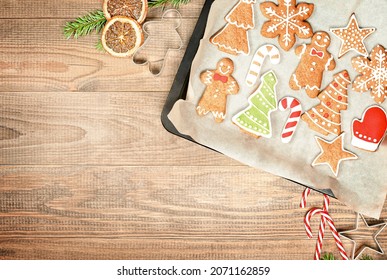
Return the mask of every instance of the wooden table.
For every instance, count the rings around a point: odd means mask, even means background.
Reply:
[[[165,131],[160,122],[161,111],[184,51],[169,54],[165,70],[161,77],[155,78],[148,73],[147,68],[131,64],[128,59],[118,59],[95,51],[96,35],[76,40],[65,40],[62,31],[65,22],[89,11],[101,8],[101,0],[2,0],[0,12],[0,152],[0,259],[313,259],[315,240],[307,240],[303,224],[304,209],[299,208],[300,197],[304,188],[277,177],[243,165],[231,159],[172,135]],[[204,1],[194,0],[182,9],[183,22],[180,31],[186,46]],[[339,202],[333,200],[330,211],[339,229],[349,229],[355,226],[355,213]],[[322,250],[339,256],[331,236],[328,232]],[[310,197],[308,205],[322,207],[322,196],[314,192]],[[377,239],[387,252],[387,229]],[[150,12],[149,19],[160,17],[161,11],[157,9]],[[387,256],[365,251],[375,258],[386,260]],[[319,220],[317,216],[312,223],[314,233],[318,230]],[[351,248],[351,241],[343,240],[348,252]],[[387,219],[387,203],[381,218]]]

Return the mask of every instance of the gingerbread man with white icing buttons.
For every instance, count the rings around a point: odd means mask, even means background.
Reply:
[[[207,86],[200,100],[196,109],[198,115],[202,116],[212,112],[216,122],[220,123],[225,119],[226,113],[227,95],[236,95],[239,91],[239,87],[238,83],[232,75],[234,68],[234,64],[232,60],[228,58],[222,58],[217,64],[217,68],[214,70],[209,70],[202,72],[200,76],[200,80]]]
[[[331,42],[330,36],[325,32],[320,31],[313,35],[311,44],[304,44],[296,48],[295,52],[297,56],[301,58],[299,65],[293,74],[289,83],[291,89],[298,90],[304,88],[309,97],[315,98],[321,90],[321,86],[324,72],[334,70],[336,66],[336,63],[332,54],[327,50]]]

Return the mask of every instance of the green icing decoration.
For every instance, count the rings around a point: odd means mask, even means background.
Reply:
[[[257,136],[263,136],[261,137],[271,138],[272,134],[271,129],[270,115],[273,111],[277,110],[277,99],[276,94],[275,87],[277,83],[277,78],[273,71],[269,71],[261,77],[261,83],[257,90],[250,96],[248,100],[249,104],[248,108],[240,112],[233,117],[233,122],[237,125],[242,129]]]

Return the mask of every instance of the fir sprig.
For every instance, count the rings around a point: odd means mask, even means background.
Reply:
[[[321,259],[322,260],[336,260],[333,254],[331,253],[327,253],[323,255]]]
[[[361,256],[360,260],[372,260],[374,259],[370,256],[366,254],[365,254]]]
[[[191,1],[189,0],[150,0],[148,1],[148,5],[150,8],[157,7],[162,7],[168,4],[172,5],[173,7],[177,8],[181,5],[187,4]]]
[[[102,10],[96,10],[85,15],[77,18],[75,21],[67,22],[64,28],[64,34],[67,39],[73,37],[76,39],[81,36],[85,36],[88,35],[94,31],[98,33],[102,30],[106,22],[106,19]]]
[[[100,38],[96,44],[95,43],[95,47],[98,51],[102,52],[106,52],[102,44],[102,40]]]
[[[78,18],[73,21],[67,22],[64,27],[64,36],[68,39],[72,38],[72,37],[76,39],[82,36],[90,35],[93,32],[99,34],[104,27],[107,21],[102,10],[96,10]],[[169,4],[177,9],[180,5],[188,4],[191,0],[149,0],[148,4],[150,8],[164,7]],[[96,49],[100,51],[105,51],[100,40],[95,45]]]
[[[336,259],[332,253],[326,253],[322,256],[321,260],[336,260]],[[359,260],[372,260],[374,259],[370,256],[366,254],[363,254],[360,258]]]

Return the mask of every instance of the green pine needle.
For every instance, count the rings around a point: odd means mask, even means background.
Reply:
[[[173,7],[177,8],[181,5],[187,4],[191,1],[189,0],[149,0],[148,2],[148,6],[151,8],[162,7],[168,4],[172,5]]]
[[[102,52],[106,52],[102,44],[102,42],[100,38],[96,44],[95,43],[95,47],[98,51]]]
[[[366,254],[365,254],[361,256],[360,260],[372,260],[374,259],[370,256]]]
[[[326,253],[322,256],[321,260],[336,260],[333,254],[331,253]]]
[[[98,34],[102,29],[106,23],[106,19],[102,10],[96,10],[76,19],[75,21],[67,22],[64,28],[64,34],[67,39],[69,39],[72,37],[76,39],[81,36],[85,36],[88,35],[94,31]]]
[[[321,260],[336,260],[333,254],[331,253],[326,253],[322,256]],[[359,260],[372,260],[374,259],[370,256],[366,254],[363,254],[360,258]]]
[[[93,31],[97,34],[101,32],[107,21],[102,10],[96,10],[78,18],[73,21],[67,22],[64,27],[64,36],[68,39],[73,38],[77,39],[77,38],[91,34]],[[150,8],[164,7],[169,4],[176,8],[177,8],[181,5],[188,4],[191,0],[149,0],[148,4]],[[101,40],[96,43],[95,47],[98,51],[105,52]]]

